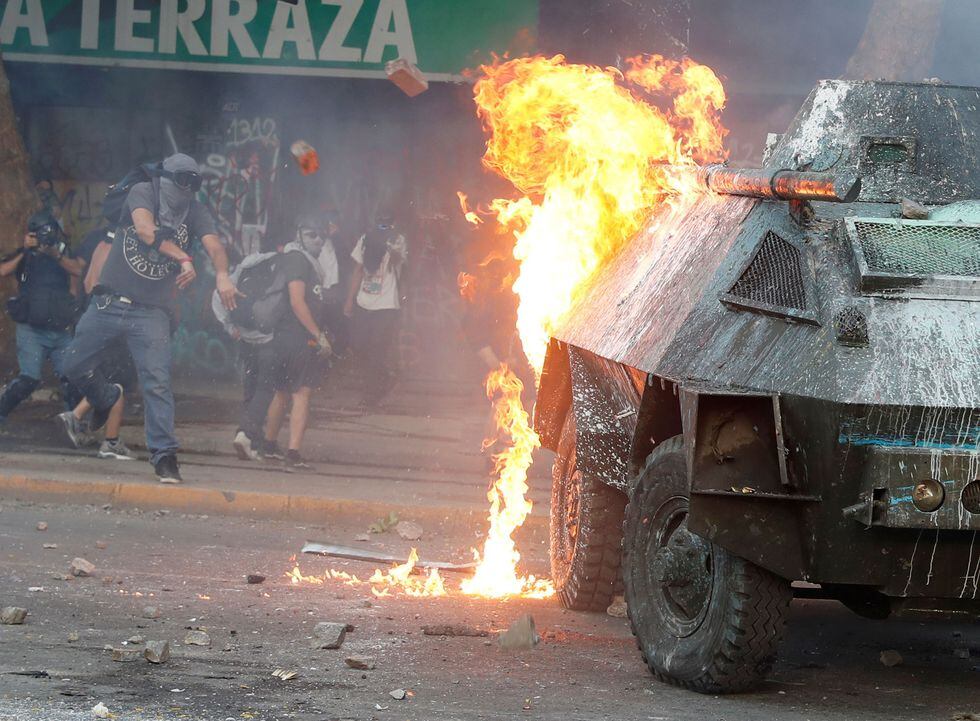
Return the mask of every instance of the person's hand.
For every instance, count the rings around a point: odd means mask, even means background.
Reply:
[[[221,273],[216,276],[216,288],[223,305],[227,310],[234,310],[237,306],[237,297],[246,297],[234,284],[227,273]]]
[[[41,247],[40,251],[46,255],[57,260],[61,258],[62,254],[56,246],[50,245],[46,245]]]
[[[26,234],[24,238],[23,247],[26,249],[30,249],[37,248],[39,244],[37,237],[35,233],[31,232]]]
[[[316,342],[318,355],[328,357],[332,355],[333,353],[332,347],[325,333],[320,332],[317,337]]]
[[[230,336],[231,334],[232,339],[237,341],[241,339],[241,330],[237,326],[233,326],[230,331]]]
[[[192,260],[188,257],[186,257],[180,261],[181,271],[177,277],[176,282],[177,287],[182,290],[186,288],[189,284],[193,282],[197,276]]]
[[[354,313],[354,304],[352,300],[348,300],[344,306],[343,312],[346,317],[352,318]]]

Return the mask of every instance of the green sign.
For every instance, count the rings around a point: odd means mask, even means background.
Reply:
[[[299,0],[296,4],[273,0],[0,0],[0,49],[8,60],[76,64],[347,77],[384,77],[384,62],[400,57],[415,63],[429,80],[458,80],[461,72],[489,59],[492,52],[519,54],[533,49],[538,19],[538,0]]]

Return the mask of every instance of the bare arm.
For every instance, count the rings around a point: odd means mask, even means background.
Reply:
[[[352,316],[355,302],[357,294],[363,280],[364,272],[363,265],[356,262],[351,276],[347,299],[345,303],[344,310],[345,315],[349,317]]]
[[[23,258],[23,249],[18,249],[14,256],[8,260],[0,263],[0,277],[6,277],[12,275],[16,270]]]
[[[216,273],[216,288],[224,306],[231,311],[237,306],[236,298],[243,296],[231,280],[228,271],[228,259],[225,249],[218,236],[213,234],[209,234],[202,237],[202,243],[214,266]]]
[[[91,294],[96,285],[98,285],[99,280],[103,266],[111,248],[111,245],[107,243],[99,243],[92,255],[92,259],[84,279],[83,287],[86,294]]]
[[[152,212],[144,208],[135,208],[131,214],[134,228],[139,239],[144,243],[151,246],[155,243],[157,227]],[[177,244],[170,240],[164,240],[158,247],[159,252],[175,260],[181,261],[189,256]]]
[[[305,297],[306,283],[301,280],[293,280],[288,283],[288,288],[290,303],[293,312],[299,322],[311,335],[315,339],[319,337],[321,332],[315,321],[306,301]]]

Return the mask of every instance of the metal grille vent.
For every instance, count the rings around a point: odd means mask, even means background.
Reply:
[[[733,299],[742,299],[760,304],[803,311],[808,310],[806,288],[803,274],[801,253],[797,248],[775,233],[769,230],[752,260],[729,292],[729,297]]]
[[[951,225],[904,221],[900,223],[892,221],[878,222],[863,220],[854,222],[853,226],[868,269],[874,273],[925,276],[945,275],[950,276],[980,276],[980,226]]]

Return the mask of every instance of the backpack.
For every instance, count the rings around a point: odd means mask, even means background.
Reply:
[[[124,219],[125,204],[130,190],[137,184],[151,181],[158,176],[161,163],[147,163],[138,166],[129,171],[121,180],[107,188],[103,203],[102,213],[104,218],[114,226],[118,226]]]
[[[238,299],[236,309],[229,311],[231,322],[241,328],[269,334],[273,332],[289,308],[287,286],[284,275],[281,271],[282,254],[277,253],[258,263],[242,270],[238,278],[237,287],[245,296]]]

